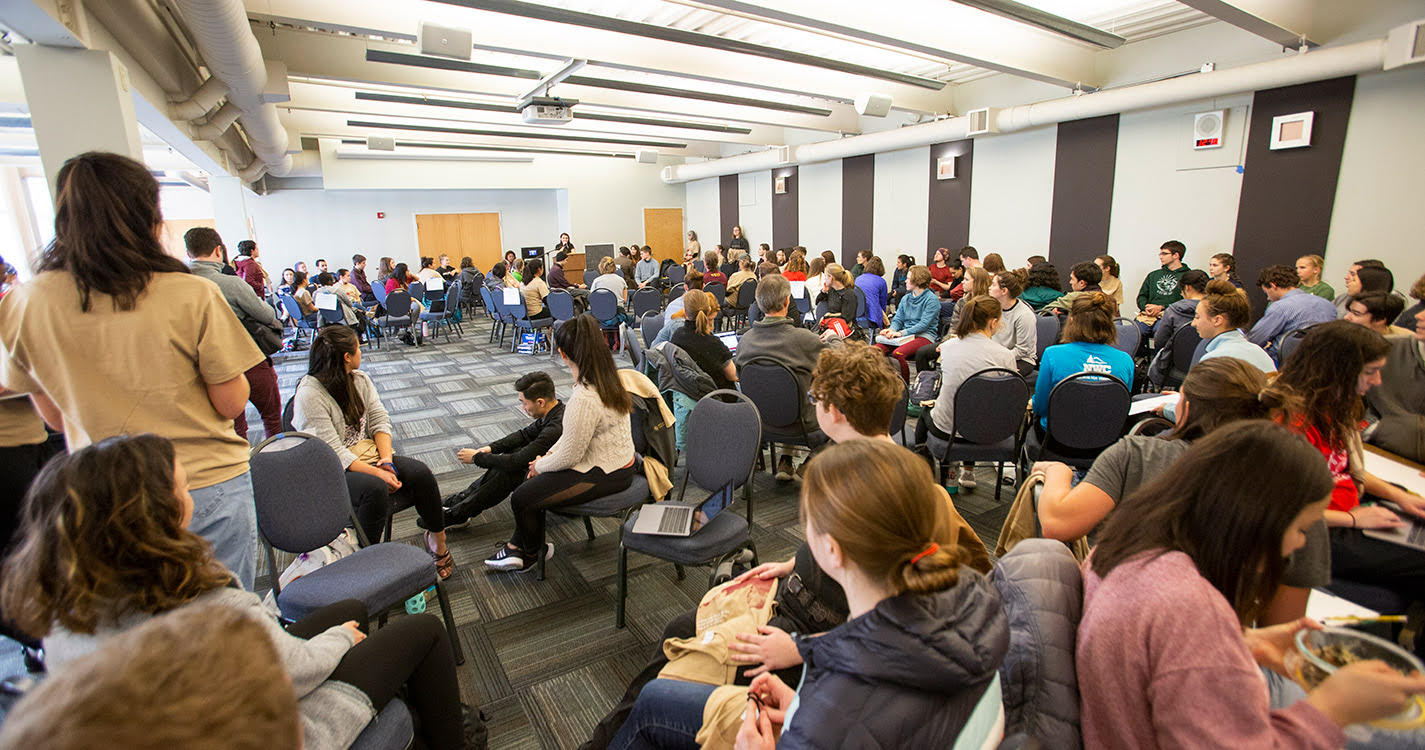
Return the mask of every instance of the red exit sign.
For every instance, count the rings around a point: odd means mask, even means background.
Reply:
[[[379,219],[384,219],[385,217],[385,213],[383,212],[377,212],[376,214],[376,218]]]

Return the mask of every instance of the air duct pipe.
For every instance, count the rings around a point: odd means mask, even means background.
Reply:
[[[1277,60],[1008,108],[993,112],[995,128],[1002,134],[1067,121],[1140,110],[1382,70],[1384,66],[1385,39],[1377,39],[1334,48],[1322,48]],[[968,137],[968,118],[959,117],[891,130],[791,147],[788,160],[779,159],[777,149],[696,163],[665,167],[661,175],[665,183],[680,183],[709,177],[765,170],[790,164],[813,163],[855,156],[925,146]]]
[[[241,110],[238,119],[256,156],[255,162],[243,170],[243,176],[257,172],[256,164],[260,163],[265,172],[281,177],[290,171],[293,161],[287,152],[289,143],[286,130],[279,121],[275,107],[262,97],[268,82],[267,72],[260,47],[252,33],[243,3],[239,0],[174,0],[212,76],[226,86],[228,103]]]
[[[215,140],[228,130],[241,114],[241,110],[234,104],[229,102],[221,108],[205,123],[197,127],[194,134],[197,138],[210,141]]]
[[[198,119],[208,113],[220,99],[228,93],[228,88],[222,81],[215,77],[209,77],[189,99],[180,101],[174,101],[170,108],[171,119],[185,121]]]

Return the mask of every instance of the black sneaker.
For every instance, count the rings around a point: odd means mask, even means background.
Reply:
[[[521,550],[511,550],[507,544],[503,544],[497,552],[485,561],[486,566],[494,569],[504,571],[523,572],[534,568],[538,561],[536,554],[531,554]],[[545,543],[545,561],[553,557],[553,543]]]

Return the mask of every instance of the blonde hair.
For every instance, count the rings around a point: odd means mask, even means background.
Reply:
[[[715,296],[710,293],[698,290],[689,290],[683,294],[684,304],[684,312],[687,320],[693,321],[697,332],[703,335],[711,335],[720,309]]]
[[[965,275],[970,279],[970,283],[969,287],[966,291],[968,296],[975,296],[988,295],[991,277],[990,273],[982,267],[973,267],[965,270]]]
[[[839,264],[832,263],[826,266],[825,273],[843,286],[849,288],[855,283],[850,273]]]
[[[600,274],[608,274],[614,272],[616,264],[611,257],[604,257],[599,262],[597,269]]]
[[[857,439],[841,442],[827,448],[808,464],[800,500],[800,516],[803,524],[836,540],[848,558],[869,580],[880,583],[893,595],[931,593],[951,588],[958,583],[958,569],[964,558],[952,532],[947,502],[925,462],[905,448],[883,440]]]

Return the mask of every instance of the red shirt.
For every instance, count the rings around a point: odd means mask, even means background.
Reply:
[[[719,271],[709,271],[704,274],[704,287],[714,284],[720,284],[725,287],[728,282],[728,277]]]
[[[953,285],[954,281],[953,269],[947,265],[943,267],[933,264],[928,267],[933,281]],[[948,291],[932,285],[930,289],[942,297],[947,295]]]
[[[1329,505],[1329,509],[1348,513],[1360,505],[1359,492],[1349,472],[1348,454],[1344,446],[1334,447],[1328,444],[1314,427],[1303,427],[1299,420],[1295,420],[1289,427],[1306,438],[1310,444],[1322,453],[1332,474],[1334,484]]]
[[[805,282],[808,278],[804,272],[787,272],[782,275],[789,281],[801,281]]]

